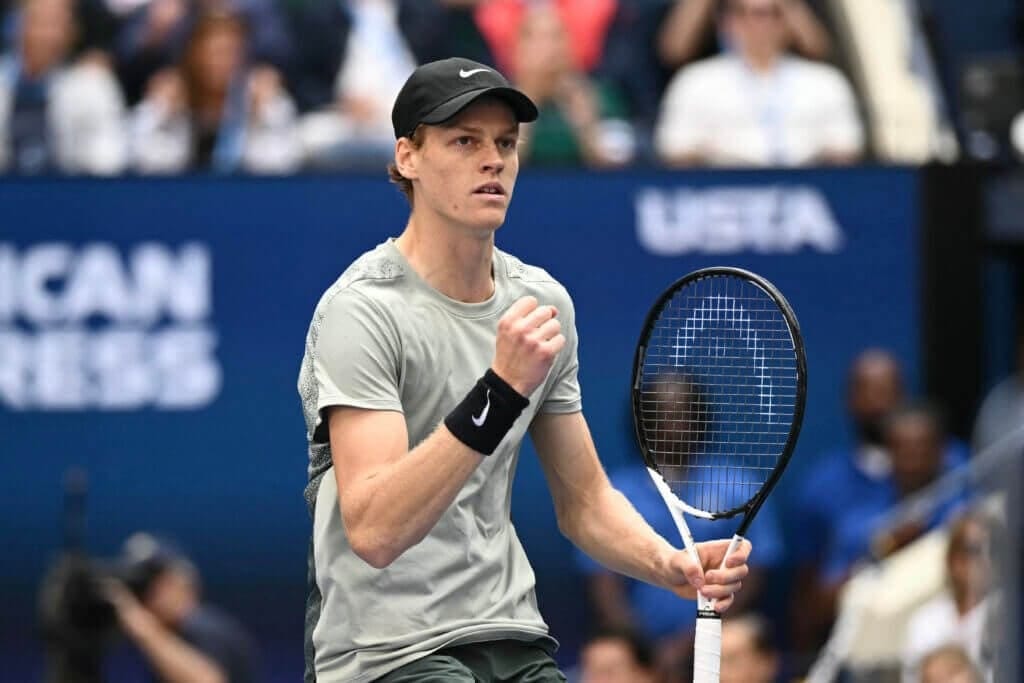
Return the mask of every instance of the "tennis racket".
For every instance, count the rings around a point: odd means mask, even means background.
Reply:
[[[801,427],[806,395],[806,359],[798,322],[788,302],[773,285],[756,274],[736,268],[716,267],[696,271],[675,282],[659,297],[646,318],[635,354],[632,383],[632,407],[638,442],[650,474],[676,523],[685,548],[699,564],[699,554],[682,513],[713,520],[744,515],[725,555],[734,551],[791,457]],[[712,601],[699,595],[694,652],[694,683],[719,682],[721,621]]]

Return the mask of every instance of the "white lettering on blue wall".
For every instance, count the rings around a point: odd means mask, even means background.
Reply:
[[[719,187],[703,189],[685,188],[643,188],[635,196],[636,227],[639,243],[650,253],[667,256],[691,253],[725,254],[746,251],[761,253],[792,253],[805,248],[827,253],[839,252],[843,245],[843,234],[823,194],[811,186],[776,186],[772,187]]]
[[[223,374],[215,353],[217,336],[212,324],[212,264],[209,249],[201,243],[189,243],[176,248],[160,243],[142,243],[124,250],[113,244],[101,242],[78,245],[62,242],[48,242],[22,246],[0,243],[0,405],[12,410],[93,410],[126,411],[150,408],[161,410],[192,410],[209,405],[220,392]]]

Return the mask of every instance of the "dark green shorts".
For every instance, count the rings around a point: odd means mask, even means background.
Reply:
[[[566,679],[547,650],[536,643],[511,640],[502,640],[468,644],[442,649],[396,670],[379,679],[377,683],[563,683]]]

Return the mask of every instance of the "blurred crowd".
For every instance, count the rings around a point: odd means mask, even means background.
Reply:
[[[852,163],[862,159],[901,163],[956,158],[958,145],[912,1],[779,0],[0,0],[0,168],[15,174],[167,174],[194,171],[268,173],[381,167],[394,150],[389,108],[401,84],[418,63],[458,54],[497,67],[540,105],[541,117],[524,131],[522,154],[528,165],[605,168],[634,164],[680,166],[791,166]]]
[[[924,398],[908,395],[904,372],[894,354],[870,347],[851,360],[844,399],[851,437],[837,436],[836,446],[823,453],[804,454],[805,468],[794,473],[790,496],[769,498],[747,533],[754,546],[750,574],[723,624],[722,681],[773,683],[798,679],[839,662],[829,676],[812,676],[809,681],[829,681],[862,646],[876,658],[866,675],[842,680],[901,680],[905,683],[1005,681],[998,656],[1004,631],[998,606],[1000,549],[1005,548],[1006,510],[979,486],[941,484],[958,479],[977,457],[992,458],[1015,431],[1019,433],[1010,454],[1019,453],[1024,415],[1024,324],[1017,336],[1017,372],[994,386],[979,409],[970,445],[949,435],[940,407]],[[586,683],[640,681],[675,683],[691,680],[695,608],[668,592],[609,572],[578,552],[577,567],[586,580],[594,628],[582,651],[577,678]],[[611,480],[666,539],[678,536],[669,513],[637,456],[635,464],[610,472]],[[735,522],[694,520],[688,523],[697,541],[730,536]],[[842,645],[830,638],[841,619],[850,638]],[[858,581],[871,587],[860,605],[850,586]],[[866,571],[902,562],[906,571]],[[866,613],[882,599],[884,618]],[[782,519],[790,520],[789,533],[783,535]]]

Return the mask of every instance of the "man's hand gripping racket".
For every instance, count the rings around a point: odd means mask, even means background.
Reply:
[[[702,561],[682,513],[709,520],[744,515],[721,564],[742,541],[748,526],[781,475],[792,454],[802,422],[806,391],[806,358],[798,323],[788,302],[771,283],[752,273],[736,268],[718,267],[699,270],[675,282],[661,295],[648,314],[635,355],[632,386],[633,415],[639,445],[652,478],[670,510],[685,547],[699,567]],[[721,622],[713,602],[699,593],[694,653],[694,683],[719,683]]]

